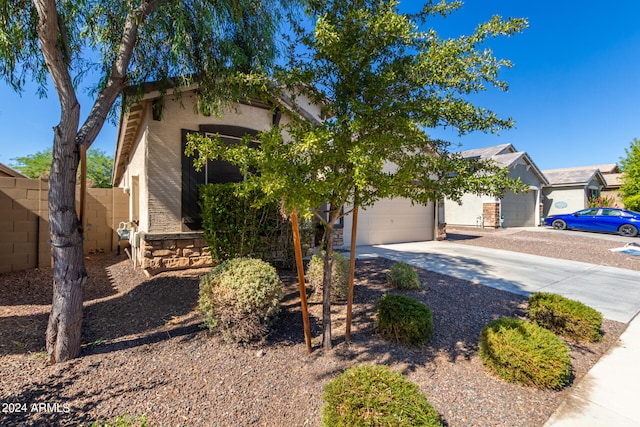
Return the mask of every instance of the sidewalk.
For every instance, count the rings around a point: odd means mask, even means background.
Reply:
[[[571,393],[545,424],[544,427],[580,427],[601,426],[634,427],[640,426],[640,316],[636,316],[631,322],[615,346],[610,349],[572,390]]]
[[[629,324],[619,340],[573,388],[571,393],[543,427],[640,427],[640,314],[640,272],[492,249],[458,245],[447,242],[420,242],[401,244],[357,247],[357,258],[381,257],[404,262],[414,266],[516,293],[523,294],[538,291],[553,292],[578,300],[601,311],[604,317]]]

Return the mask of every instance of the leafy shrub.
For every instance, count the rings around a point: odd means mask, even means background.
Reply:
[[[344,257],[340,252],[333,252],[332,255],[333,262],[332,266],[331,285],[331,301],[333,302],[346,299],[348,295],[349,260]],[[313,290],[312,300],[322,300],[323,279],[324,269],[324,258],[314,253],[307,268],[306,278],[309,285]]]
[[[385,294],[378,301],[376,305],[377,323],[377,331],[386,338],[395,341],[412,345],[424,345],[428,343],[431,337],[433,330],[433,323],[431,310],[427,306],[415,299],[404,295],[390,294]]]
[[[107,422],[97,421],[92,423],[90,427],[148,427],[147,421],[145,416],[133,417],[128,415],[124,415],[116,418],[112,420]]]
[[[599,197],[592,197],[588,199],[587,203],[587,207],[614,207],[616,206],[615,199],[611,196],[601,196]]]
[[[529,319],[538,325],[548,329],[557,334],[576,341],[596,342],[602,338],[601,326],[602,324],[602,314],[596,310],[578,301],[568,299],[559,295],[550,293],[532,293],[529,298],[529,305],[527,313]]]
[[[323,397],[325,404],[322,411],[322,425],[334,427],[343,426],[441,426],[439,415],[427,400],[424,394],[420,392],[417,385],[408,381],[398,372],[391,372],[387,366],[360,366],[349,369],[325,386]]]
[[[291,268],[295,265],[294,249],[291,223],[281,215],[279,202],[262,202],[261,194],[257,192],[241,195],[236,194],[238,183],[227,183],[225,184],[207,184],[199,187],[200,200],[199,204],[202,217],[202,227],[204,231],[204,239],[215,264],[232,258],[245,257],[259,258],[280,266]],[[309,222],[301,227],[301,241],[311,243],[312,230]]]
[[[571,371],[569,350],[567,344],[550,331],[532,323],[517,318],[500,318],[489,323],[483,329],[480,336],[479,349],[479,356],[486,367],[504,380],[529,385],[533,385],[539,388],[560,389],[569,381]]]
[[[282,283],[274,267],[262,260],[247,258],[236,258],[220,264],[200,279],[199,306],[204,315],[207,326],[212,330],[217,329],[221,330],[226,340],[238,342],[245,342],[263,338],[268,334],[270,323],[279,310],[279,302],[282,297]]]
[[[391,267],[387,275],[387,280],[390,285],[398,289],[406,290],[407,289],[420,289],[420,281],[417,273],[413,267],[403,262],[396,262]]]
[[[635,194],[631,195],[626,195],[623,197],[623,201],[625,209],[637,212],[640,212],[640,194]]]

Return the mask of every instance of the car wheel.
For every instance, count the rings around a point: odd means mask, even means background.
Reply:
[[[557,219],[552,222],[552,226],[554,229],[561,230],[565,230],[567,227],[567,225],[565,221],[560,219]]]
[[[638,235],[638,229],[634,226],[629,224],[625,224],[621,226],[620,225],[619,231],[618,229],[620,235],[627,237],[634,237]]]

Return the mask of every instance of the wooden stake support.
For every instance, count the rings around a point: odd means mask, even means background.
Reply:
[[[297,215],[297,212],[294,210],[291,215],[291,218],[293,234],[295,250],[296,264],[298,275],[300,293],[304,330],[307,352],[309,355],[312,351],[309,319],[305,284],[304,277],[304,270],[302,256],[302,251],[299,230]]]
[[[355,203],[353,213],[353,220],[351,237],[350,254],[349,288],[348,293],[347,312],[346,323],[345,340],[348,344],[350,342],[351,334],[352,310],[353,301],[355,269],[356,249],[357,226],[358,218],[358,207]]]

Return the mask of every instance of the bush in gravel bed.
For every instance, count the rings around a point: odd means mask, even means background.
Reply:
[[[420,289],[420,283],[418,275],[415,269],[409,265],[403,262],[396,262],[391,267],[387,275],[387,280],[390,285],[398,289],[404,290],[411,289]]]
[[[331,287],[331,301],[334,302],[346,299],[348,295],[348,290],[349,260],[344,257],[340,252],[333,252],[332,255],[333,262],[332,266]],[[306,279],[309,285],[313,290],[312,300],[322,300],[322,294],[324,267],[324,261],[321,256],[314,254],[311,259],[307,268]]]
[[[428,343],[431,337],[433,329],[433,323],[431,310],[427,306],[415,299],[404,295],[392,294],[385,294],[378,301],[376,305],[377,323],[377,331],[386,338],[395,341],[412,345],[424,345]]]
[[[326,403],[322,410],[322,425],[328,427],[348,426],[352,427],[361,426],[442,426],[439,415],[427,400],[425,395],[420,391],[417,385],[409,381],[398,372],[391,372],[387,366],[360,366],[349,369],[326,385],[324,389],[323,399]]]
[[[568,299],[559,295],[550,293],[532,293],[529,298],[529,305],[527,313],[529,319],[538,325],[548,329],[557,334],[576,341],[585,342],[592,342],[599,341],[602,337],[601,327],[602,325],[602,314],[596,310],[578,301]]]
[[[227,340],[235,342],[246,342],[264,338],[268,334],[270,323],[279,310],[279,302],[283,294],[283,285],[274,267],[262,260],[249,258],[236,258],[220,264],[206,275],[202,277],[200,282],[199,303],[200,309],[205,316],[205,322],[211,330],[219,329]]]
[[[91,427],[148,427],[147,421],[145,416],[136,417],[132,417],[128,415],[124,415],[107,422],[97,421],[91,424]]]
[[[486,325],[481,332],[479,346],[479,356],[486,367],[504,380],[538,387],[544,389],[559,389],[568,383],[571,371],[569,350],[567,344],[550,331],[532,323],[520,319],[504,317],[493,321]]]

